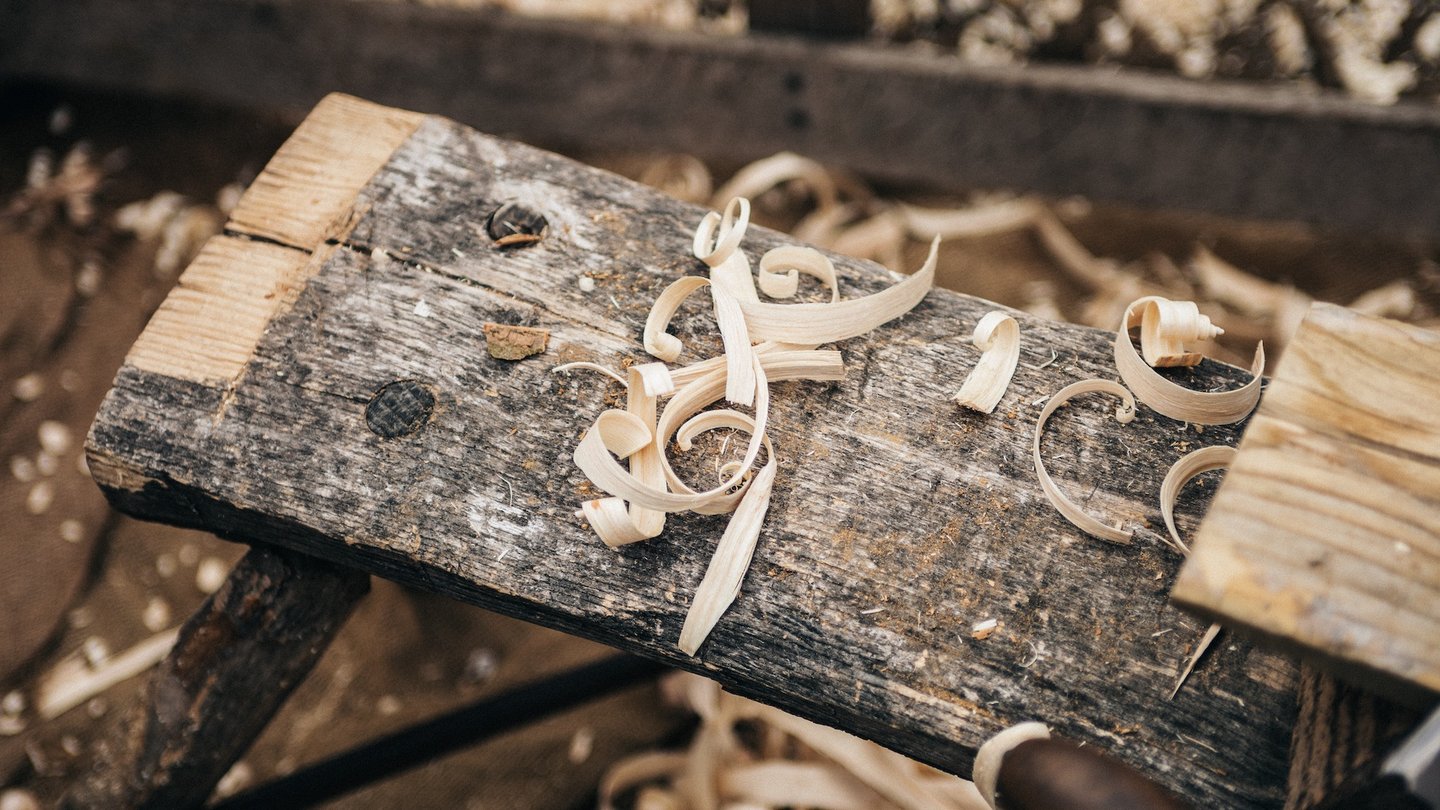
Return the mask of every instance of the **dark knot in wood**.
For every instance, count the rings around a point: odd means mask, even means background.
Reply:
[[[519,203],[509,202],[502,205],[491,214],[486,230],[498,247],[524,246],[539,242],[544,236],[548,226],[545,216],[537,211]]]
[[[367,405],[365,416],[368,427],[371,431],[384,438],[396,438],[416,432],[428,422],[435,405],[435,395],[429,387],[414,380],[405,379],[388,383],[378,390]]]

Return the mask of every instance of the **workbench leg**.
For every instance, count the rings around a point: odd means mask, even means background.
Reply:
[[[1307,665],[1302,665],[1298,693],[1298,719],[1292,739],[1286,810],[1321,810],[1333,808],[1402,810],[1411,807],[1390,796],[1378,773],[1380,764],[1425,717],[1421,710],[1405,707],[1338,680]]]
[[[174,648],[152,675],[139,704],[101,754],[94,770],[70,791],[62,805],[72,808],[181,808],[202,806],[225,771],[244,753],[290,693],[311,670],[360,597],[369,590],[369,576],[290,551],[256,545],[238,563],[223,586],[183,625]]]

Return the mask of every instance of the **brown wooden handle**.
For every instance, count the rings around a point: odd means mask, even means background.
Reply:
[[[1049,738],[1025,741],[1007,753],[1001,763],[998,781],[1000,806],[1006,810],[1053,810],[1058,807],[1073,810],[1186,810],[1187,804],[1137,771],[1093,748],[1084,748],[1065,740]]]

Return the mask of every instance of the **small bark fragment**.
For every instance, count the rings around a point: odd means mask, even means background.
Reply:
[[[488,322],[483,325],[488,350],[491,358],[514,361],[545,352],[548,345],[549,333],[547,329],[501,324]]]

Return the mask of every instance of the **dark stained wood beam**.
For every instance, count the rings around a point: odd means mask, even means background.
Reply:
[[[580,432],[606,405],[603,378],[551,374],[553,364],[584,359],[612,367],[643,359],[639,329],[656,294],[677,277],[704,271],[689,250],[702,211],[605,172],[446,121],[332,96],[317,108],[254,183],[225,229],[192,264],[127,358],[87,444],[92,475],[118,507],[132,514],[279,545],[577,634],[715,678],[737,692],[861,735],[956,773],[968,774],[977,745],[1015,721],[1043,719],[1066,737],[1103,748],[1200,806],[1273,807],[1282,797],[1296,674],[1293,662],[1235,639],[1215,649],[1173,701],[1164,699],[1204,625],[1169,606],[1166,592],[1180,562],[1158,536],[1160,478],[1197,433],[1145,409],[1123,427],[1103,397],[1082,398],[1052,417],[1044,442],[1051,475],[1091,509],[1136,530],[1133,546],[1109,545],[1081,535],[1043,500],[1030,457],[1034,422],[1044,400],[1068,382],[1115,373],[1109,334],[1014,313],[1023,332],[1022,365],[995,414],[981,417],[949,401],[978,356],[968,335],[992,303],[936,289],[905,318],[837,346],[848,363],[843,382],[776,384],[769,432],[781,460],[774,498],[741,594],[694,658],[676,648],[682,621],[725,522],[713,516],[673,515],[662,538],[609,550],[574,512],[595,494],[571,461]],[[483,224],[503,204],[519,204],[547,218],[545,236],[537,243],[500,250]],[[493,359],[485,347],[485,323],[523,324],[550,331],[546,353],[517,361]],[[870,262],[834,256],[846,298],[885,288],[894,276]],[[1244,372],[1209,362],[1192,373],[1192,386],[1232,385]],[[676,327],[688,342],[713,335],[709,314],[686,309]],[[745,239],[751,255],[794,240],[757,227]],[[1238,427],[1206,427],[1203,442],[1234,444]],[[992,618],[1001,629],[979,640],[969,628]],[[576,283],[583,273],[597,281],[588,293]]]
[[[256,546],[237,563],[223,586],[182,627],[175,647],[148,680],[142,699],[119,729],[122,738],[108,741],[94,769],[79,780],[63,803],[66,808],[185,808],[202,806],[221,777],[252,743],[287,697],[312,669],[359,599],[370,589],[368,575],[285,549]]]
[[[0,0],[0,75],[51,79],[303,112],[330,91],[346,91],[405,108],[446,115],[490,132],[564,148],[673,150],[737,162],[788,149],[880,179],[952,189],[1003,187],[1131,204],[1263,218],[1303,220],[1341,228],[1433,239],[1439,235],[1440,107],[1417,102],[1381,107],[1291,86],[1192,81],[1138,72],[1063,66],[978,69],[925,51],[761,36],[729,37],[521,18],[494,12],[355,0],[141,0]]]

